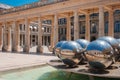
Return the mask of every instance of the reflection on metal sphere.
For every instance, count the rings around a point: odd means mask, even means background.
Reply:
[[[75,67],[80,61],[82,57],[80,53],[82,50],[82,48],[77,42],[73,41],[69,41],[67,42],[66,42],[61,46],[60,51],[60,58],[63,62],[65,64],[69,66],[70,67]]]
[[[112,37],[106,36],[98,38],[98,40],[103,40],[107,42],[114,48],[118,47],[118,43],[116,39]]]
[[[119,43],[118,48],[119,54],[120,52],[120,39],[117,39],[118,43]]]
[[[79,39],[75,41],[80,44],[82,48],[84,48],[85,49],[90,42],[84,39]]]
[[[120,45],[120,39],[117,39],[117,40],[119,43]]]
[[[113,47],[114,51],[115,62],[116,61],[118,61],[120,57],[120,55],[118,51],[120,51],[118,49],[119,45],[118,41],[114,38],[112,37],[106,36],[108,37],[104,36],[106,37],[101,37],[97,40],[102,40],[107,42],[108,43]]]
[[[86,51],[87,49],[87,54],[85,54],[91,68],[100,69],[104,69],[108,67],[112,64],[113,60],[113,49],[110,44],[109,44],[104,41],[100,40],[97,40],[92,42],[87,46]]]
[[[57,55],[55,56],[58,56],[59,58],[60,50],[61,45],[65,43],[66,42],[68,41],[61,41],[59,42],[55,45],[55,46],[53,50],[53,53]]]

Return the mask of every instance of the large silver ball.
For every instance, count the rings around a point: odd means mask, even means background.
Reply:
[[[86,51],[87,49],[87,53],[85,54],[90,66],[93,68],[100,69],[104,69],[108,67],[112,64],[113,60],[113,49],[110,44],[109,44],[104,41],[100,40],[97,40],[92,42],[87,46]]]
[[[119,43],[118,47],[119,55],[120,53],[120,39],[117,39],[118,43]]]
[[[54,54],[59,57],[60,53],[60,51],[61,45],[65,43],[66,42],[68,41],[61,41],[57,43],[54,48],[53,51]]]
[[[79,54],[81,50],[82,52],[82,48],[77,42],[73,41],[70,41],[66,42],[61,46],[60,51],[60,58],[63,62],[65,64],[69,66],[70,67],[74,67],[80,62],[81,58],[81,54]]]
[[[117,40],[119,43],[120,45],[120,39],[117,39]]]
[[[98,40],[103,40],[107,42],[114,48],[118,47],[118,43],[116,39],[112,37],[108,36],[106,36],[98,38]]]
[[[75,41],[80,44],[82,48],[84,48],[85,49],[90,42],[84,39],[79,39]]]
[[[102,40],[105,41],[110,44],[113,48],[114,52],[112,53],[114,53],[115,61],[118,61],[120,57],[120,53],[118,52],[119,50],[118,51],[119,45],[118,41],[114,38],[109,36],[104,36],[106,37],[102,37],[98,38],[98,40]]]

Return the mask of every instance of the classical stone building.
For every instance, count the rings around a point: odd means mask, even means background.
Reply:
[[[57,42],[61,40],[75,40],[80,38],[84,38],[90,41],[94,40],[99,37],[104,36],[111,36],[116,38],[120,38],[120,0],[43,0],[43,1],[18,7],[12,8],[6,10],[2,10],[2,12],[0,12],[0,48],[4,51],[19,51],[20,46],[22,46],[24,52],[29,52],[30,47],[36,45],[37,45],[37,49],[35,50],[40,53],[42,49],[42,45],[45,45],[50,46],[51,50]]]

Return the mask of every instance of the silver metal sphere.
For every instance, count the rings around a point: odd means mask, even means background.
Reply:
[[[73,41],[70,41],[66,42],[61,46],[60,51],[60,58],[63,62],[65,64],[69,66],[70,67],[74,67],[80,62],[81,58],[82,58],[80,53],[82,50],[83,49],[77,42]]]
[[[104,69],[108,67],[112,64],[113,60],[113,49],[110,44],[109,44],[104,41],[100,40],[97,40],[92,42],[87,46],[86,51],[87,49],[87,53],[85,54],[91,68],[100,69]]]
[[[120,58],[119,48],[119,44],[117,40],[118,39],[112,38],[114,37],[104,36],[106,37],[102,37],[98,38],[98,40],[102,40],[105,41],[110,44],[113,48],[114,52],[112,53],[114,53],[115,61],[118,61]]]
[[[79,39],[75,41],[80,44],[82,48],[84,48],[85,49],[90,42],[84,39]]]
[[[118,39],[117,40],[120,44],[120,39]]]
[[[57,43],[54,48],[53,51],[54,54],[59,57],[61,45],[65,43],[66,42],[68,41],[61,41]]]
[[[118,42],[115,38],[107,36],[102,37],[98,38],[98,40],[102,40],[107,42],[114,48],[118,47]]]
[[[120,39],[117,39],[118,43],[119,43],[118,47],[119,55],[120,53]]]
[[[119,43],[118,47],[120,50],[120,39],[117,39],[118,43]]]

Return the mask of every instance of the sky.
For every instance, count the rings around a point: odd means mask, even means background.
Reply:
[[[28,4],[39,1],[40,0],[0,0],[0,3],[5,4],[16,7],[18,6],[22,6],[23,5]]]

